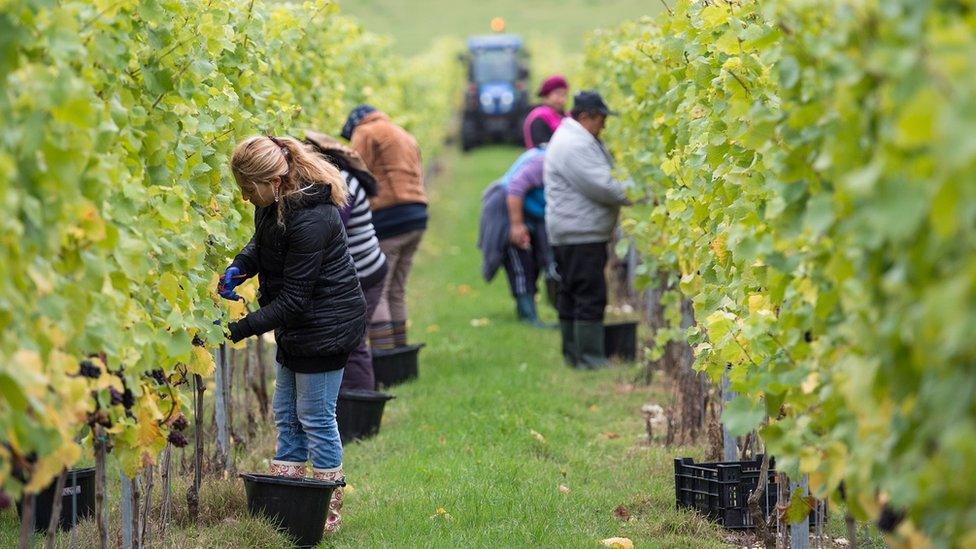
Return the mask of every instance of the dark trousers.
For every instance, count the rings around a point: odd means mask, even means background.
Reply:
[[[368,342],[368,335],[364,334],[359,346],[351,353],[347,362],[341,386],[342,390],[375,390],[375,380],[371,354]],[[380,276],[375,283],[363,289],[367,307],[366,318],[371,318],[377,308],[382,296],[384,288],[384,277]]]
[[[557,246],[553,247],[556,264],[560,279],[556,306],[560,320],[577,321],[603,321],[607,299],[607,286],[604,271],[608,256],[606,242]]]
[[[550,251],[546,240],[544,224],[529,221],[528,225],[530,237],[530,249],[526,250],[510,245],[506,251],[503,261],[503,266],[505,270],[513,297],[526,296],[535,296],[537,292],[537,282],[539,275],[545,268],[549,262]]]

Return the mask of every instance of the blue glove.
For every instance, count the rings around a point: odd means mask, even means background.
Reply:
[[[246,276],[242,274],[239,268],[235,266],[231,266],[226,270],[218,287],[218,294],[225,299],[236,301],[243,299],[233,290],[245,280]]]

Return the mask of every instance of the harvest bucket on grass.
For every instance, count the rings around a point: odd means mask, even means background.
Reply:
[[[346,484],[342,482],[331,482],[302,478],[295,478],[243,473],[239,476],[244,480],[249,514],[253,516],[260,515],[265,516],[281,530],[291,536],[298,547],[313,547],[322,540],[329,503],[334,490]]]
[[[419,350],[424,347],[423,343],[418,345],[408,345],[389,350],[373,350],[372,355],[375,379],[377,388],[389,387],[394,386],[418,377],[419,373],[418,360]]]
[[[86,518],[92,516],[94,512],[94,484],[95,468],[90,468],[71,469],[67,475],[64,488],[61,495],[61,507],[58,528],[62,530],[69,530]],[[34,530],[38,532],[47,530],[52,515],[56,480],[35,496]],[[18,514],[22,513],[23,500],[18,500],[17,505]]]
[[[344,390],[339,393],[336,409],[336,415],[340,437],[344,445],[360,439],[368,438],[378,434],[386,402],[394,398],[392,395],[370,390]]]
[[[623,322],[619,323],[605,324],[605,353],[608,358],[617,358],[626,361],[632,361],[636,360],[637,351],[637,322]]]

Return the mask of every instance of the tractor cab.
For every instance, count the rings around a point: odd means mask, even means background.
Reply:
[[[526,67],[527,55],[520,37],[512,35],[499,34],[473,37],[468,40],[468,52],[463,56],[468,68],[468,84],[466,92],[462,125],[462,147],[467,150],[486,142],[501,142],[522,143],[521,125],[530,105],[526,89],[529,72]]]

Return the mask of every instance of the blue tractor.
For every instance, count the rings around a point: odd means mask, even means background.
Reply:
[[[526,66],[527,55],[520,37],[512,35],[499,34],[473,37],[468,40],[468,52],[461,57],[468,64],[468,85],[465,95],[461,132],[461,145],[465,151],[488,142],[523,144],[522,123],[530,107],[526,86],[530,74]]]

